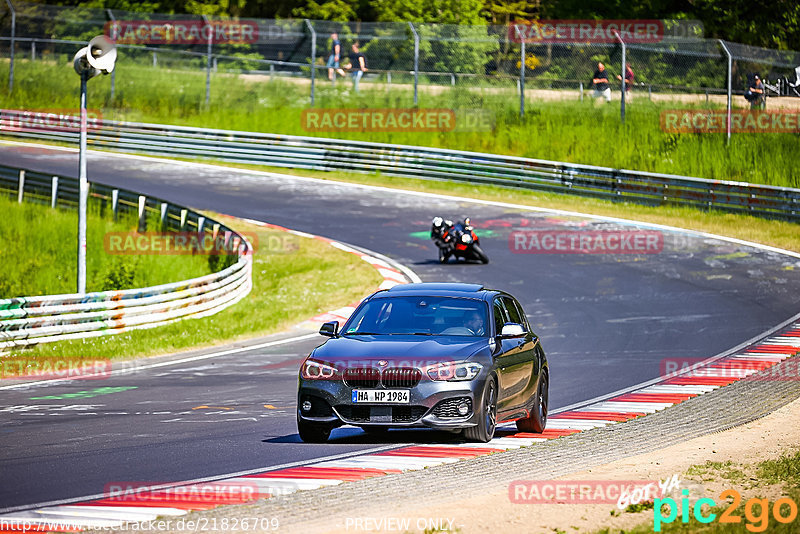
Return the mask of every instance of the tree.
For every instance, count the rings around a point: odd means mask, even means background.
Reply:
[[[357,19],[356,11],[358,3],[351,0],[327,0],[320,4],[314,0],[308,0],[305,6],[298,7],[293,9],[292,13],[295,17],[319,20],[327,20],[339,22],[346,22]]]
[[[764,0],[694,0],[693,4],[698,16],[704,23],[707,36],[758,46],[788,50],[800,50],[800,4],[795,0],[773,0],[768,2]]]

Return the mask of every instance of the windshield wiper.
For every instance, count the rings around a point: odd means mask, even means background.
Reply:
[[[379,335],[379,334],[375,332],[360,331],[356,331],[354,332],[346,332],[342,335]]]

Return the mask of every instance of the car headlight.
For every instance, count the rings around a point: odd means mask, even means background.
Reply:
[[[482,368],[482,364],[471,362],[463,362],[461,363],[445,363],[429,367],[426,369],[428,377],[432,380],[437,381],[466,381],[473,380],[480,372]]]
[[[463,243],[468,244],[472,242],[472,237],[471,235],[464,233],[466,234],[462,234],[461,239]]]
[[[331,379],[337,374],[337,370],[335,367],[328,365],[309,359],[304,362],[301,371],[302,378],[311,380],[322,379]]]

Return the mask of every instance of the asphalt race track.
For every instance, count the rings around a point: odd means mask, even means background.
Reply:
[[[661,248],[648,254],[530,254],[512,250],[511,231],[564,231],[634,230],[631,225],[327,182],[164,161],[90,153],[89,180],[122,187],[196,208],[259,220],[335,239],[385,254],[413,269],[423,280],[477,282],[514,293],[522,303],[543,342],[551,367],[551,410],[599,396],[657,377],[665,358],[705,358],[729,349],[794,316],[800,308],[800,260],[742,245],[674,232],[661,233]],[[105,379],[0,390],[0,509],[100,494],[107,484],[117,482],[157,483],[192,479],[285,464],[418,440],[449,439],[427,431],[390,432],[388,438],[363,435],[358,429],[337,429],[327,445],[302,444],[296,434],[294,411],[297,364],[322,338],[314,337],[210,359],[155,368]],[[426,237],[434,215],[455,219],[470,215],[491,263],[438,265],[434,244]],[[0,144],[1,163],[66,176],[77,176],[77,152]]]

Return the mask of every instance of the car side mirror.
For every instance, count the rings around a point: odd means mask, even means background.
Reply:
[[[525,330],[522,325],[515,323],[506,323],[503,327],[500,335],[501,339],[522,337],[526,335]]]
[[[338,331],[339,325],[338,321],[325,322],[320,328],[319,334],[329,337],[338,337]]]

